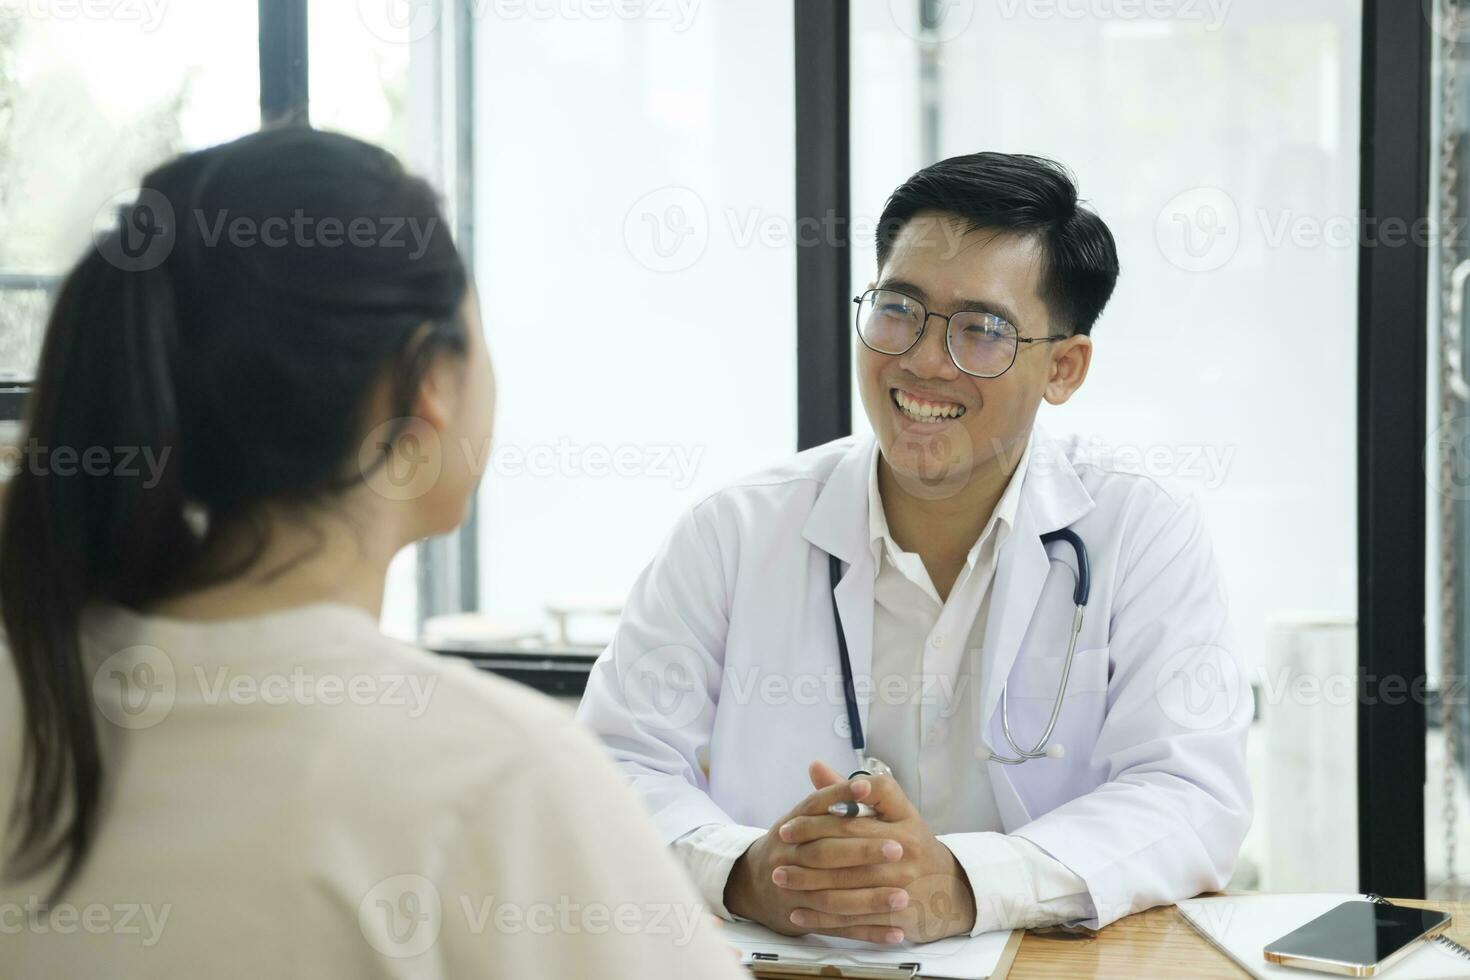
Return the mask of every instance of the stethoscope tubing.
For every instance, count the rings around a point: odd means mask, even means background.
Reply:
[[[836,596],[836,587],[841,577],[841,561],[836,555],[829,555],[829,577],[831,585],[831,598],[838,645],[846,710],[850,736],[858,767],[853,774],[870,773],[866,766],[865,749],[865,738],[857,702],[853,672]]]
[[[1077,564],[1077,571],[1073,594],[1075,609],[1068,647],[1057,692],[1047,726],[1031,750],[1023,749],[1012,735],[1008,715],[1008,682],[1001,687],[1001,731],[1016,756],[1003,756],[990,751],[985,758],[1006,765],[1019,765],[1031,759],[1061,754],[1048,748],[1064,702],[1077,643],[1084,620],[1085,608],[1090,596],[1090,564],[1087,550],[1080,536],[1069,528],[1062,528],[1039,536],[1043,547],[1057,541],[1071,545]],[[856,696],[853,672],[836,594],[842,571],[841,561],[837,556],[828,554],[832,605],[850,739],[857,765],[854,775],[870,773],[874,760],[867,759],[865,738]]]

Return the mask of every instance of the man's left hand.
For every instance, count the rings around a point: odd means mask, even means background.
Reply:
[[[968,935],[974,926],[976,914],[974,895],[964,871],[950,850],[934,835],[892,776],[858,777],[850,782],[851,799],[875,807],[875,817],[796,816],[779,828],[781,840],[802,846],[797,852],[819,853],[823,839],[877,837],[898,841],[904,852],[898,861],[842,868],[819,868],[793,864],[778,868],[773,878],[781,888],[804,893],[790,917],[793,924],[807,931],[858,939],[927,942],[956,935]],[[888,914],[851,914],[854,895],[875,888],[901,888],[908,894],[907,902]],[[816,761],[810,768],[811,781],[818,790],[842,781],[840,776],[827,765]]]

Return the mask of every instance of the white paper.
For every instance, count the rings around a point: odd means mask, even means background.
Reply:
[[[831,937],[812,935],[793,937],[783,936],[754,923],[722,923],[722,935],[740,950],[743,964],[749,964],[756,952],[777,953],[782,961],[821,962],[843,965],[895,966],[913,962],[921,963],[921,975],[946,980],[983,980],[994,973],[1011,933],[1007,931],[989,932],[973,938],[954,937],[923,944],[880,945]]]
[[[1364,896],[1353,894],[1268,894],[1264,895],[1214,897],[1181,901],[1178,906],[1186,921],[1243,968],[1261,980],[1303,980],[1323,974],[1266,962],[1263,951],[1268,944],[1347,901],[1364,900]],[[1396,980],[1439,980],[1470,977],[1470,962],[1439,945],[1426,942],[1386,970],[1378,971],[1375,976]]]

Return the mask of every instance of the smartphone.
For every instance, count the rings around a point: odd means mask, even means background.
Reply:
[[[1418,942],[1442,932],[1450,922],[1450,914],[1431,910],[1378,904],[1364,900],[1345,902],[1266,946],[1263,954],[1269,963],[1349,976],[1373,976],[1413,950]]]

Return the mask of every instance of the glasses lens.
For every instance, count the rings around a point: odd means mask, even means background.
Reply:
[[[1017,344],[1017,333],[1015,327],[1000,317],[983,313],[960,313],[950,320],[948,342],[956,364],[966,372],[983,377],[994,377],[1003,374],[1014,360]]]
[[[925,314],[923,308],[918,302],[900,293],[887,290],[876,289],[867,291],[858,307],[857,326],[860,337],[867,346],[882,353],[899,354],[909,350],[922,330]]]

